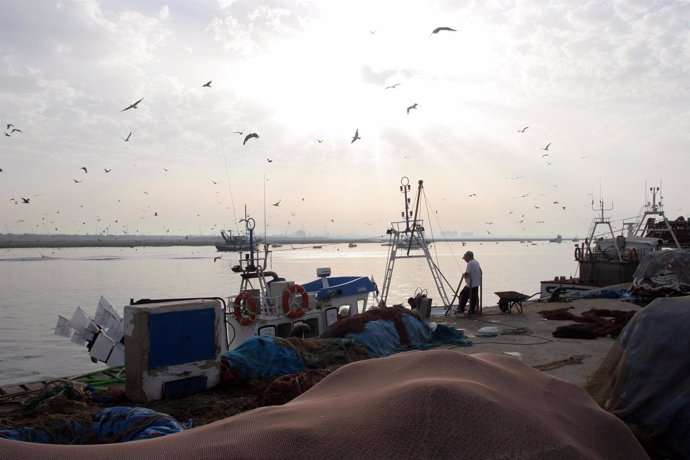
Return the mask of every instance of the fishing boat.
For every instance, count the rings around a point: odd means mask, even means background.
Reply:
[[[604,213],[614,208],[605,209],[601,199],[599,208],[594,210],[600,213],[592,222],[587,238],[574,248],[573,256],[578,265],[579,277],[556,276],[551,280],[540,281],[542,299],[561,296],[574,297],[586,295],[590,291],[608,286],[631,283],[639,262],[649,253],[661,250],[668,245],[664,243],[664,239],[649,230],[649,222],[668,222],[664,214],[661,200],[657,201],[658,188],[652,188],[652,201],[643,206],[635,222],[623,225],[626,234],[615,235],[609,219]],[[675,243],[672,247],[681,248],[671,226],[662,228],[668,240]],[[600,228],[605,228],[604,233],[597,233]]]
[[[215,244],[217,251],[226,252],[236,252],[246,250],[248,249],[248,240],[246,235],[237,234],[233,235],[231,230],[226,231],[221,229],[220,234],[224,241],[223,243]]]
[[[232,271],[241,276],[240,293],[235,297],[230,299],[226,317],[227,341],[227,349],[232,350],[251,337],[255,335],[285,337],[296,335],[304,338],[320,336],[332,324],[339,319],[361,313],[371,307],[376,306],[377,287],[373,280],[366,276],[331,276],[331,269],[327,267],[316,268],[316,279],[301,284],[287,280],[276,273],[265,269],[269,251],[264,244],[263,259],[259,261],[260,251],[254,249],[251,243],[253,239],[254,221],[250,217],[247,221],[247,229],[250,236],[250,251],[240,258],[239,264],[232,267]]]

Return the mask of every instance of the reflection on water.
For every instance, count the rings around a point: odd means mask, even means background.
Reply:
[[[238,261],[239,253],[219,253],[212,247],[122,248],[0,249],[0,278],[2,282],[0,293],[0,385],[52,376],[57,377],[96,370],[104,365],[91,363],[85,349],[53,334],[58,314],[70,317],[77,305],[93,315],[100,295],[105,297],[121,312],[131,299],[177,297],[236,296],[240,285],[239,276],[230,270]],[[465,250],[472,249],[484,272],[483,305],[497,305],[496,291],[514,290],[529,295],[539,291],[539,281],[559,275],[576,275],[571,245],[544,243],[529,245],[516,243],[479,243],[463,246],[459,243],[435,243],[430,250],[443,274],[447,294],[451,299],[465,265],[461,258]],[[346,244],[328,245],[315,249],[310,245],[284,246],[271,252],[267,268],[290,280],[301,283],[315,279],[317,267],[330,267],[333,276],[360,275],[372,276],[380,287],[383,282],[388,250],[377,243],[364,243],[350,249]],[[425,258],[397,258],[387,304],[403,303],[419,289],[426,289],[435,304],[440,300]]]

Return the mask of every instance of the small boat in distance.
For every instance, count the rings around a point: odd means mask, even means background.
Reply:
[[[561,243],[562,241],[562,237],[559,233],[556,237],[548,240],[551,243]]]
[[[217,251],[228,252],[236,252],[249,249],[249,243],[246,235],[238,235],[240,234],[233,235],[231,230],[226,231],[221,229],[220,233],[225,243],[220,243],[215,245]]]
[[[350,242],[348,245],[349,248],[353,248],[358,246],[357,245],[356,243]]]

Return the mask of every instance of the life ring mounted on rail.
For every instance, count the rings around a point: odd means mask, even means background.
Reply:
[[[582,253],[581,248],[576,246],[574,252],[574,257],[576,261],[580,261]]]
[[[300,284],[293,284],[285,288],[282,295],[282,308],[284,313],[290,318],[295,319],[302,317],[309,308],[308,295],[305,289]],[[297,303],[297,296],[300,296],[301,302]],[[297,308],[293,308],[293,306],[297,306]]]
[[[235,317],[238,323],[243,326],[247,326],[253,323],[256,318],[257,306],[256,301],[250,292],[246,290],[244,290],[237,295],[234,301],[234,311]],[[247,314],[245,315],[243,311],[243,303],[246,303],[246,310]]]

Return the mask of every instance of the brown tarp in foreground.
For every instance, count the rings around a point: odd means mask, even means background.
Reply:
[[[80,446],[46,445],[0,440],[0,458],[73,460],[100,459],[127,460],[157,458],[165,459],[354,458],[436,459],[451,458],[514,459],[642,459],[648,457],[628,428],[617,418],[601,409],[583,389],[533,369],[513,357],[491,354],[468,355],[450,350],[430,350],[403,353],[384,358],[365,360],[341,367],[305,393],[285,405],[264,407],[204,426],[161,438],[120,444]]]

